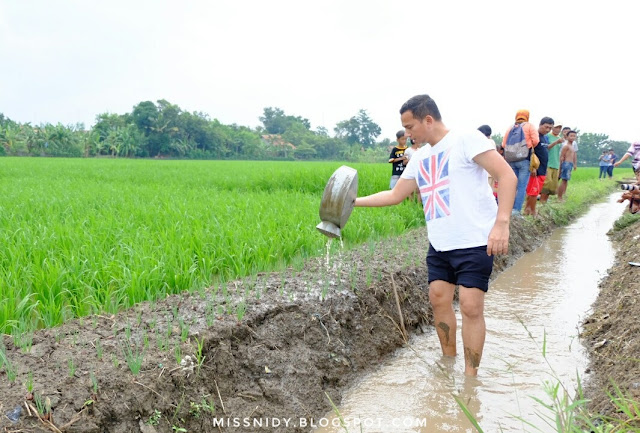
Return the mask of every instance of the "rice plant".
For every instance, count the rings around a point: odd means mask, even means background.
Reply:
[[[159,161],[143,160],[0,158],[0,171],[11,183],[0,198],[0,281],[4,293],[0,301],[0,332],[15,335],[14,329],[19,323],[30,328],[53,327],[71,318],[103,313],[113,314],[142,301],[151,301],[185,291],[201,290],[218,282],[226,289],[225,281],[291,266],[300,271],[307,258],[325,254],[326,238],[315,230],[322,193],[329,177],[342,164],[335,162]],[[422,209],[408,201],[393,207],[355,210],[343,232],[344,243],[350,248],[368,241],[373,254],[373,240],[424,225]],[[350,164],[359,171],[359,194],[364,195],[387,189],[388,167],[382,164]],[[572,206],[572,192],[583,182],[586,188],[604,188],[589,181],[598,175],[582,168],[575,173],[568,191],[568,206]]]
[[[144,349],[139,349],[136,345],[132,348],[129,343],[122,343],[121,348],[126,363],[133,375],[136,376],[138,375],[141,369],[144,357]]]

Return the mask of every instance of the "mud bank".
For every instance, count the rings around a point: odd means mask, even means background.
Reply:
[[[4,336],[3,341],[10,365],[0,369],[0,428],[4,431],[133,432],[213,431],[286,432],[308,431],[304,420],[322,417],[331,408],[327,395],[338,404],[343,389],[403,344],[402,328],[412,334],[431,324],[431,312],[426,293],[426,229],[418,229],[390,241],[366,245],[330,258],[320,258],[305,263],[302,269],[263,275],[203,291],[140,304],[121,314],[88,317],[17,340]],[[497,258],[494,273],[499,273],[526,252],[533,250],[552,229],[550,221],[517,218],[511,224],[510,255]],[[32,412],[37,405],[26,393],[31,376],[35,395],[51,408],[52,420],[42,420]],[[21,406],[19,422],[13,423],[4,415]],[[627,305],[636,301],[630,297],[618,298]],[[139,362],[139,374],[131,373]],[[268,422],[281,424],[276,430]]]
[[[640,262],[640,222],[636,223],[611,235],[617,250],[615,263],[601,283],[598,297],[592,308],[592,313],[584,322],[582,336],[589,351],[590,361],[590,375],[585,387],[585,396],[591,400],[590,409],[595,413],[616,417],[622,417],[607,394],[615,395],[614,383],[625,394],[637,401],[640,397],[640,267],[631,266],[628,262]],[[640,422],[636,420],[634,426],[640,428]]]

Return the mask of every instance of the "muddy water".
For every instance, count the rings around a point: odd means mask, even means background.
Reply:
[[[561,383],[572,395],[576,386],[576,374],[584,380],[587,357],[578,337],[580,323],[597,295],[597,285],[613,262],[614,252],[606,234],[625,206],[614,202],[620,196],[616,192],[607,202],[595,205],[582,217],[567,228],[557,229],[543,245],[520,259],[516,264],[499,275],[490,285],[485,304],[487,335],[479,378],[466,378],[463,374],[464,363],[461,352],[460,317],[458,310],[458,357],[442,358],[437,337],[433,329],[411,339],[410,346],[399,351],[347,393],[338,409],[349,432],[471,432],[475,430],[454,399],[454,394],[462,400],[485,432],[556,431],[545,421],[551,413],[533,398],[549,402],[544,383]],[[345,432],[332,412],[316,422],[316,433]]]

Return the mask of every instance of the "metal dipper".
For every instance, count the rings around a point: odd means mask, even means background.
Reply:
[[[345,225],[353,209],[355,200],[357,196],[357,170],[347,166],[341,166],[331,176],[325,188],[320,206],[319,215],[322,222],[315,227],[325,235],[332,238],[339,238],[341,235],[341,230]]]

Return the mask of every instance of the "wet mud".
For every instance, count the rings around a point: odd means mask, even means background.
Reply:
[[[426,288],[426,229],[412,231],[392,240],[362,246],[328,259],[323,257],[306,262],[298,269],[262,275],[202,291],[143,303],[116,315],[98,315],[77,320],[16,340],[4,335],[3,342],[13,375],[5,366],[0,369],[0,428],[4,431],[134,432],[198,431],[289,432],[310,431],[308,420],[320,418],[332,408],[329,399],[339,404],[342,391],[405,343],[406,333],[419,333],[433,324]],[[640,272],[621,265],[615,281],[628,272],[627,296],[615,289],[616,304],[605,309],[610,317],[601,316],[591,324],[607,332],[618,319],[625,332],[612,336],[591,331],[589,338],[610,340],[594,356],[628,344],[632,321],[638,316],[628,309],[635,305],[639,278],[633,279],[633,272]],[[517,218],[511,224],[510,254],[496,258],[494,274],[499,273],[526,252],[533,250],[553,229],[549,221]],[[249,419],[278,419],[281,425],[220,425],[215,419],[240,422]],[[49,404],[51,417],[38,416],[37,401]],[[14,423],[4,415],[21,406],[20,418]],[[591,368],[613,370],[602,358]],[[640,226],[630,231],[629,236],[640,234]],[[36,399],[27,393],[31,381]],[[634,260],[640,261],[636,247]],[[286,427],[284,419],[292,420]]]
[[[583,323],[582,337],[588,350],[590,361],[589,368],[590,374],[585,387],[585,396],[591,400],[590,409],[594,413],[617,418],[626,419],[611,400],[610,395],[616,396],[616,387],[624,395],[640,401],[640,267],[629,264],[640,262],[640,221],[618,232],[612,233],[611,237],[617,250],[615,263],[601,283],[598,297],[592,308],[592,313]],[[636,421],[628,426],[635,431],[640,427],[640,421]]]

